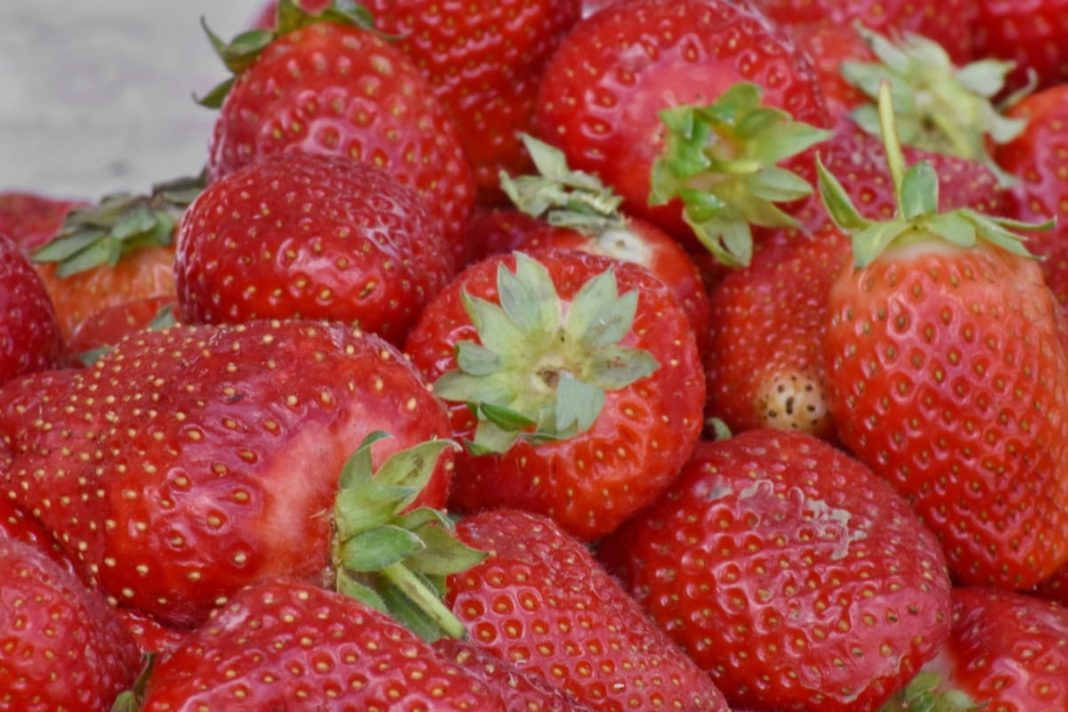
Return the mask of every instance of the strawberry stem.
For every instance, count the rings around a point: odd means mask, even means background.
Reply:
[[[902,205],[902,188],[905,172],[905,160],[895,123],[894,110],[891,91],[888,83],[882,83],[879,92],[878,111],[880,128],[884,144],[887,164],[895,189],[898,205]]]
[[[391,583],[418,607],[422,613],[430,617],[440,630],[450,637],[459,639],[465,637],[466,631],[463,623],[446,607],[437,594],[419,577],[402,564],[398,563],[383,568],[379,573]]]

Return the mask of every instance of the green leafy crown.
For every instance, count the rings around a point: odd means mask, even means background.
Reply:
[[[1034,231],[1048,229],[1054,224],[1052,220],[1042,224],[1031,224],[1004,218],[990,217],[969,208],[962,208],[948,212],[939,212],[938,177],[929,161],[921,161],[907,168],[895,126],[894,108],[890,84],[883,83],[878,94],[879,123],[889,170],[897,196],[898,210],[893,218],[883,222],[869,220],[861,216],[841,184],[818,159],[819,187],[821,196],[830,216],[841,229],[851,234],[855,265],[862,268],[870,264],[891,245],[901,245],[937,237],[962,247],[974,247],[981,239],[1020,256],[1031,256],[1024,244],[1025,238],[1015,231]]]
[[[963,692],[953,689],[940,689],[942,680],[941,676],[936,673],[924,670],[917,674],[904,689],[895,694],[882,708],[880,712],[977,712],[986,708],[986,702],[978,703]]]
[[[630,332],[637,309],[638,293],[633,290],[620,296],[614,270],[610,269],[586,282],[571,301],[566,314],[549,272],[540,262],[516,252],[514,273],[501,262],[496,276],[500,305],[463,293],[463,305],[482,342],[460,341],[455,349],[458,368],[439,377],[433,388],[442,399],[467,403],[479,420],[474,439],[466,445],[475,454],[504,453],[519,439],[536,443],[572,437],[591,428],[605,403],[605,391],[623,388],[653,373],[660,365],[649,352],[619,345]]]
[[[796,221],[776,204],[791,202],[812,194],[812,187],[802,177],[776,165],[830,137],[828,132],[794,120],[785,111],[761,105],[762,89],[752,83],[739,83],[730,88],[715,102],[706,106],[681,106],[662,111],[661,119],[666,129],[665,150],[652,169],[649,205],[663,205],[677,198],[683,202],[685,219],[701,242],[723,263],[732,266],[747,265],[752,255],[751,225],[767,227],[796,227]]]

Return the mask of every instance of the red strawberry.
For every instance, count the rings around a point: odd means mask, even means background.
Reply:
[[[20,375],[54,367],[59,363],[63,350],[63,338],[57,323],[56,312],[40,279],[14,242],[0,234],[0,385]]]
[[[993,589],[966,588],[953,590],[953,631],[940,656],[888,706],[886,712],[931,710],[962,711],[983,709],[995,712],[1057,712],[1068,709],[1068,610],[1056,604]]]
[[[47,242],[60,230],[69,211],[79,204],[75,201],[62,200],[28,193],[9,192],[0,194],[0,233],[10,238],[25,252],[32,251]]]
[[[975,56],[996,58],[1016,62],[1016,68],[1012,75],[1010,87],[1015,89],[1028,85],[1030,72],[1035,73],[1039,87],[1050,87],[1068,80],[1068,54],[1063,39],[1068,30],[1068,0],[978,0],[973,3],[975,10],[970,28],[974,44]]]
[[[540,224],[538,220],[518,210],[506,208],[498,209],[482,209],[477,210],[469,225],[466,239],[469,249],[470,264],[495,255],[506,254],[514,250],[527,239],[531,232],[538,229]]]
[[[125,336],[147,328],[151,329],[158,325],[173,323],[173,313],[177,305],[171,296],[158,296],[132,300],[101,309],[83,321],[74,328],[68,346],[69,351],[74,354],[85,355],[115,345]]]
[[[790,28],[799,48],[807,54],[811,61],[824,96],[831,122],[836,123],[847,116],[852,110],[866,102],[866,96],[842,76],[841,67],[844,62],[870,62],[875,58],[869,47],[854,27],[850,25],[822,24],[804,24]]]
[[[61,568],[73,575],[75,571],[71,562],[65,555],[53,536],[37,519],[27,514],[10,499],[0,498],[0,541],[13,540],[29,545],[47,556]]]
[[[653,224],[624,215],[620,210],[621,198],[594,176],[570,169],[562,151],[524,134],[523,140],[540,174],[510,178],[502,175],[502,187],[511,200],[524,212],[543,219],[529,226],[527,239],[520,241],[517,249],[528,251],[545,248],[578,250],[640,265],[670,287],[675,297],[686,312],[703,352],[701,337],[707,332],[709,316],[708,298],[697,267],[679,244]]]
[[[334,324],[252,322],[234,327],[177,327],[130,336],[88,370],[29,377],[12,382],[0,392],[0,437],[9,442],[15,460],[0,473],[0,487],[56,533],[66,551],[87,565],[93,582],[113,600],[174,625],[187,626],[202,620],[213,606],[246,584],[277,574],[319,580],[337,570],[331,538],[338,529],[330,509],[338,498],[338,473],[355,447],[372,431],[387,431],[393,438],[374,445],[375,462],[413,444],[449,434],[445,412],[404,357],[381,340]],[[443,504],[448,486],[447,461],[437,467],[423,455],[428,483],[414,490],[409,504]]]
[[[1068,608],[1068,564],[1060,568],[1050,577],[1039,584],[1034,591],[1035,595],[1058,603],[1067,608]]]
[[[36,547],[0,537],[0,628],[3,632],[3,643],[0,647],[0,703],[6,710],[106,710],[117,694],[132,682],[137,673],[139,656],[133,641],[101,599],[85,590],[71,574],[58,566]]]
[[[969,209],[938,213],[936,176],[929,164],[919,163],[907,170],[896,142],[889,89],[884,89],[879,102],[890,170],[902,204],[892,220],[878,223],[861,216],[830,173],[821,172],[821,189],[836,223],[853,233],[854,263],[840,273],[830,291],[825,349],[831,407],[842,443],[905,496],[942,542],[952,573],[967,583],[1028,589],[1068,561],[1068,353],[1061,341],[1058,307],[1034,262],[1011,229],[1028,228],[1014,221],[990,218]]]
[[[452,502],[464,510],[509,506],[547,514],[575,535],[588,539],[610,532],[633,512],[651,502],[675,475],[699,436],[704,390],[692,328],[667,288],[641,267],[582,252],[544,251],[529,256],[495,257],[470,267],[428,305],[405,347],[414,364],[434,383],[435,393],[450,402],[453,432],[469,443],[469,452],[459,456]]]
[[[262,30],[228,47],[213,37],[221,56],[237,77],[202,100],[209,105],[222,106],[213,137],[208,169],[213,181],[272,154],[293,151],[345,156],[375,165],[418,192],[434,215],[443,220],[445,233],[461,265],[464,251],[462,239],[474,200],[474,185],[452,122],[415,65],[402,52],[372,32],[352,25],[367,21],[358,11],[351,18],[332,10],[328,17],[307,15],[286,2],[288,9],[281,26],[274,34]]]
[[[467,572],[450,577],[448,599],[457,615],[468,624],[470,642],[567,692],[571,698],[596,710],[727,710],[726,704],[713,683],[646,618],[637,605],[593,559],[587,550],[545,517],[503,509],[466,518],[457,525],[458,536],[469,545],[493,552],[492,556]]]
[[[920,523],[904,501],[865,467],[826,444],[802,434],[757,430],[714,443],[702,443],[675,483],[659,501],[602,543],[602,556],[623,568],[631,589],[651,614],[712,678],[732,701],[770,709],[857,712],[875,710],[932,658],[949,631],[949,578],[936,540]]]
[[[148,616],[141,614],[134,610],[121,608],[116,610],[115,614],[134,640],[142,654],[154,653],[161,654],[166,654],[182,645],[188,636],[190,631],[165,625]]]
[[[1064,216],[1068,192],[1068,85],[1049,89],[1025,99],[1012,110],[1011,116],[1027,121],[1027,129],[1012,142],[997,149],[996,158],[1003,168],[1018,178],[1017,182],[1009,191],[1008,214],[1020,220],[1044,220],[1051,216]],[[1028,250],[1044,258],[1040,263],[1044,277],[1062,307],[1068,310],[1068,226],[1062,218],[1053,230],[1033,235],[1028,243]]]
[[[572,168],[595,174],[625,198],[627,211],[656,223],[679,239],[692,241],[693,233],[725,262],[746,263],[748,256],[749,225],[789,225],[794,223],[775,203],[788,203],[811,192],[807,182],[775,165],[822,139],[825,134],[760,104],[789,111],[797,121],[827,125],[827,113],[809,63],[787,38],[747,5],[718,0],[644,0],[613,5],[578,24],[551,60],[542,85],[538,125],[544,138],[562,148]],[[813,176],[808,161],[794,166]]]
[[[393,342],[402,341],[426,303],[451,278],[452,258],[439,225],[414,191],[372,166],[338,157],[288,153],[249,165],[211,184],[186,214],[180,229],[176,265],[181,318],[192,323],[238,323],[255,319],[280,318],[322,319],[356,324]]]
[[[154,668],[141,709],[145,712],[204,709],[289,710],[378,710],[505,711],[499,695],[455,666],[394,620],[353,599],[300,582],[270,581],[243,590]]]
[[[826,26],[849,26],[856,23],[883,33],[908,32],[928,37],[943,46],[957,62],[971,59],[971,35],[968,24],[976,15],[976,3],[971,0],[750,0],[773,20],[784,25],[801,25],[813,23]],[[980,52],[975,56],[988,56]]]

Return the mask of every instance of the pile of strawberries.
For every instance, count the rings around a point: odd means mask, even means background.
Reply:
[[[207,33],[232,76],[200,100],[219,111],[203,175],[89,205],[7,193],[0,203],[0,710],[134,711],[325,710],[735,710],[753,712],[1065,712],[1068,708],[1068,220],[1068,3],[1063,0],[370,0],[282,0],[231,42]]]

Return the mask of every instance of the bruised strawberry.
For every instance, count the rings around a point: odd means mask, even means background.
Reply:
[[[63,338],[58,324],[55,310],[41,280],[15,243],[0,234],[0,385],[23,374],[57,367],[63,352]]]
[[[444,286],[452,275],[452,257],[440,227],[414,191],[372,166],[341,157],[291,153],[265,159],[221,178],[208,187],[186,214],[179,233],[176,270],[182,319],[192,323],[238,323],[255,319],[284,318],[320,319],[355,324],[392,342],[402,342],[426,302]]]
[[[139,654],[134,642],[99,596],[85,590],[79,582],[35,547],[0,537],[0,625],[3,632],[3,643],[0,647],[0,704],[7,710],[106,710],[117,694],[133,681],[139,666]]]
[[[675,475],[700,434],[704,384],[693,333],[686,316],[665,285],[639,266],[581,252],[551,250],[492,258],[469,268],[429,304],[405,347],[411,359],[434,384],[435,393],[450,404],[453,433],[469,445],[458,458],[452,503],[467,511],[509,506],[545,514],[579,537],[591,540],[612,530],[635,511],[653,501]]]
[[[88,567],[91,581],[112,599],[172,625],[191,626],[242,585],[276,575],[319,580],[331,574],[334,517],[329,516],[339,490],[339,475],[351,452],[373,431],[387,431],[392,437],[374,444],[375,462],[412,445],[450,434],[445,413],[413,368],[384,341],[334,324],[253,322],[233,327],[176,327],[129,336],[88,370],[18,379],[0,391],[0,436],[9,443],[15,460],[0,475],[0,487],[55,533],[67,553]],[[447,458],[429,471],[411,504],[444,504],[449,478]]]

